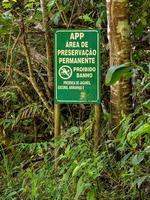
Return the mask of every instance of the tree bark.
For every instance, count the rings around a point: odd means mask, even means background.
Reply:
[[[108,27],[108,33],[110,48],[110,66],[118,66],[118,65],[126,63],[130,61],[130,32],[128,9],[128,0],[107,0],[107,5]],[[118,126],[122,115],[122,113],[127,114],[131,112],[132,106],[132,102],[131,98],[132,88],[131,81],[126,79],[127,78],[122,78],[121,80],[111,87],[111,104],[112,122],[113,126]]]

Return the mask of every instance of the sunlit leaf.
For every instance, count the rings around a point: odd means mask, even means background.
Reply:
[[[136,139],[137,139],[145,134],[150,134],[150,124],[148,123],[146,123],[142,125],[136,130],[128,133],[127,138],[128,141],[131,145],[136,146]]]
[[[136,166],[137,165],[141,163],[144,159],[144,154],[142,153],[140,153],[138,154],[134,156],[133,156],[132,160],[132,164]]]
[[[127,75],[127,74],[130,75],[129,73],[131,69],[129,66],[131,65],[129,63],[125,63],[127,64],[123,64],[118,66],[113,66],[108,69],[105,80],[105,84],[108,86],[112,85],[118,81],[119,81],[121,77]]]
[[[143,103],[144,107],[147,107],[145,108],[150,109],[150,99],[148,100],[147,101]]]
[[[94,188],[92,191],[91,189],[91,191],[87,193],[87,200],[96,200],[96,196]]]
[[[48,4],[48,10],[50,11],[54,5],[56,1],[57,0],[50,0]]]
[[[74,170],[73,169],[72,177],[76,176],[81,169],[86,166],[87,162],[82,162],[81,164],[76,166]]]
[[[75,200],[79,200],[78,199],[84,190],[85,186],[85,183],[83,181],[83,177],[81,176],[77,184],[77,189],[75,197]]]
[[[147,178],[147,176],[141,176],[143,177],[139,177],[134,181],[133,185],[137,185],[139,189],[142,184]]]
[[[90,15],[91,13],[87,14],[84,15],[79,17],[79,19],[81,19],[85,21],[86,22],[88,22],[93,23],[94,21],[92,17],[90,17]]]

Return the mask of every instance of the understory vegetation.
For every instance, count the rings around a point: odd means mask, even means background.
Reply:
[[[88,105],[65,104],[61,105],[61,138],[54,138],[54,125],[53,106],[54,102],[52,85],[50,85],[47,67],[49,55],[46,55],[47,47],[45,32],[43,15],[41,5],[39,0],[28,0],[22,1],[10,0],[3,0],[0,4],[0,200],[95,200],[148,200],[150,196],[150,97],[150,25],[149,21],[150,17],[150,0],[131,0],[129,6],[130,16],[131,32],[130,36],[131,42],[131,62],[126,65],[121,65],[114,69],[114,66],[108,70],[109,62],[107,32],[106,2],[103,0],[67,1],[69,0],[49,0],[47,6],[48,11],[47,24],[51,40],[50,46],[52,49],[55,29],[90,29],[95,28],[100,29],[102,36],[102,65],[101,70],[102,74],[101,117],[100,144],[95,148],[93,139],[95,119],[94,116],[94,105]],[[133,111],[128,115],[122,114],[122,118],[117,127],[111,127],[110,94],[110,87],[123,76],[131,79]],[[51,61],[53,67],[54,57],[53,48],[51,52]],[[56,148],[58,152],[56,156]]]

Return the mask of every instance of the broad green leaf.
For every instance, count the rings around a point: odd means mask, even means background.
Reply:
[[[147,107],[145,108],[150,109],[150,99],[148,100],[147,101],[143,103],[144,107]]]
[[[146,123],[145,124],[141,126],[136,130],[128,133],[127,138],[128,141],[131,145],[136,146],[135,140],[140,137],[144,135],[145,134],[150,134],[150,124]]]
[[[13,6],[9,3],[4,3],[3,6],[5,9],[8,9],[12,7]]]
[[[11,13],[9,12],[11,11],[8,11],[4,13],[2,14],[4,15],[0,16],[0,33],[2,34],[9,33],[10,29],[11,29],[12,23],[13,18]]]
[[[2,2],[2,6],[7,9],[12,7],[13,3],[17,2],[17,0],[3,0]]]
[[[107,73],[106,76],[105,80],[105,84],[109,86],[114,84],[115,83],[120,80],[120,79],[123,75],[127,75],[128,73],[128,76],[131,69],[129,66],[131,65],[129,63],[125,63],[127,64],[123,64],[118,66],[113,66],[109,68]]]
[[[2,16],[2,19],[0,19],[4,21],[2,22],[6,24],[9,22],[13,19],[13,15],[11,14],[11,10],[4,12]]]

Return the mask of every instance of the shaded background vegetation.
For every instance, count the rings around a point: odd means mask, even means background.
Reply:
[[[62,127],[63,137],[55,143],[53,137],[53,97],[51,88],[48,81],[47,63],[45,39],[45,32],[43,26],[43,18],[39,0],[10,1],[4,0],[0,3],[0,143],[1,147],[0,160],[0,199],[71,199],[87,199],[91,200],[96,199],[134,199],[149,199],[150,193],[150,184],[149,180],[150,174],[150,138],[149,114],[150,104],[149,100],[150,40],[150,0],[135,0],[129,3],[130,14],[131,34],[131,44],[132,48],[131,57],[131,62],[135,64],[132,73],[133,93],[131,94],[133,100],[134,112],[128,116],[123,116],[117,136],[114,138],[112,134],[113,130],[109,127],[110,119],[110,113],[109,106],[110,102],[109,91],[109,87],[104,84],[105,75],[109,67],[108,54],[109,46],[107,38],[107,27],[106,4],[105,0],[49,0],[47,6],[48,10],[47,23],[49,30],[51,41],[51,48],[53,48],[53,33],[56,28],[97,28],[101,30],[102,34],[102,107],[103,114],[102,119],[101,143],[98,151],[94,150],[92,140],[94,120],[94,113],[92,105],[62,105],[61,109]],[[59,164],[56,171],[54,168],[54,148],[57,146],[60,150],[60,155],[58,159]],[[32,76],[30,73],[30,67],[26,50],[26,46],[30,53]],[[53,52],[51,56],[53,62]]]

